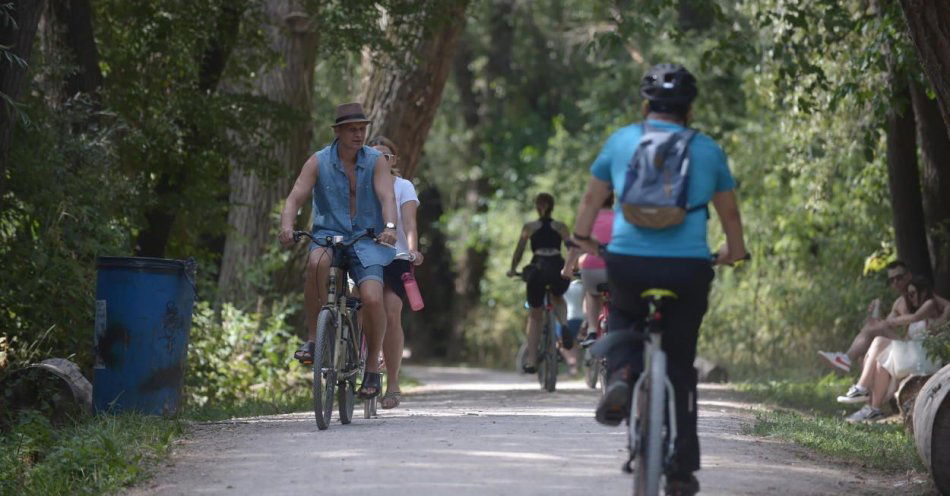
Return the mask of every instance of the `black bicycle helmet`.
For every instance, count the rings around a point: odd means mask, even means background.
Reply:
[[[642,79],[640,87],[640,94],[651,103],[651,108],[658,107],[669,107],[679,109],[687,107],[695,98],[698,94],[695,77],[684,67],[678,64],[663,63],[651,67]]]

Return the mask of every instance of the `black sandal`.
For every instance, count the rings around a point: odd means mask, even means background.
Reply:
[[[371,399],[380,395],[382,387],[381,386],[381,373],[377,372],[370,372],[366,371],[364,374],[360,388],[357,392],[357,396],[361,399],[366,400]],[[365,389],[373,389],[372,393],[367,393]]]
[[[302,344],[294,354],[294,359],[298,360],[302,364],[306,366],[312,365],[314,361],[315,347],[315,342],[307,341]]]

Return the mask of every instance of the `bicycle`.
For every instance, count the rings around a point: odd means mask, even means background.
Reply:
[[[539,383],[546,392],[554,392],[556,389],[557,375],[560,357],[557,347],[557,339],[555,327],[558,321],[554,311],[551,292],[546,290],[543,308],[544,312],[542,318],[541,335],[538,342],[537,361],[536,367]],[[523,277],[523,272],[513,272],[512,277]]]
[[[667,375],[667,355],[662,349],[664,302],[677,298],[676,292],[663,288],[649,288],[639,295],[648,303],[648,312],[638,329],[610,332],[589,349],[597,357],[606,357],[607,352],[615,346],[625,346],[637,341],[644,341],[644,369],[631,390],[631,404],[628,419],[628,459],[622,467],[624,472],[635,474],[633,495],[638,496],[658,496],[662,480],[672,467],[677,430],[674,388]],[[716,266],[717,260],[715,254],[710,261]],[[746,255],[739,263],[750,259],[750,254]]]
[[[596,329],[592,331],[588,330],[588,338],[581,342],[581,346],[585,349],[585,358],[584,363],[586,368],[585,375],[585,382],[589,388],[594,389],[599,387],[601,394],[605,393],[606,385],[606,362],[605,358],[595,357],[592,353],[590,349],[607,331],[607,324],[609,316],[609,285],[606,283],[599,283],[596,288],[601,297],[602,307],[598,317]]]
[[[366,342],[357,318],[357,312],[361,306],[361,300],[350,296],[349,286],[345,280],[348,267],[351,262],[345,250],[363,238],[375,238],[373,230],[369,230],[344,242],[344,235],[317,237],[306,231],[294,231],[293,238],[296,243],[303,237],[307,237],[320,247],[330,248],[331,262],[327,283],[327,303],[320,309],[316,322],[316,338],[313,365],[313,383],[314,411],[318,430],[328,429],[332,415],[334,395],[338,402],[338,411],[341,424],[349,424],[352,420],[355,401],[356,377],[361,376],[365,370],[367,349]],[[363,414],[369,418],[368,410]]]

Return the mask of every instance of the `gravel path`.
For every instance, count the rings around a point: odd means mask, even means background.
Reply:
[[[175,447],[170,458],[159,467],[154,478],[128,492],[133,495],[175,495],[318,494],[322,496],[349,494],[426,495],[541,495],[578,494],[599,495],[631,493],[632,478],[619,472],[625,457],[625,429],[602,427],[592,419],[597,394],[578,381],[562,382],[555,394],[541,392],[532,377],[497,371],[469,368],[407,367],[406,372],[424,384],[404,394],[402,407],[381,413],[379,419],[363,420],[359,403],[353,423],[344,427],[335,420],[327,431],[318,432],[311,412],[199,424]],[[729,400],[731,393],[725,388],[703,387],[700,393],[700,423],[703,469],[698,474],[704,495],[817,495],[892,494],[903,491],[893,483],[839,464],[831,464],[790,444],[743,435],[742,426],[750,421],[749,406]]]

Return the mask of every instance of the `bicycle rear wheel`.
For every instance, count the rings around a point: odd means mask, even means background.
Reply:
[[[335,331],[335,320],[332,311],[327,308],[323,308],[318,315],[316,327],[317,335],[313,368],[313,387],[314,411],[317,425],[319,430],[324,430],[328,428],[332,414],[334,395],[336,387],[337,377],[334,356],[336,342]]]
[[[547,311],[542,331],[541,350],[539,368],[539,379],[544,389],[549,392],[554,392],[556,388],[558,365],[558,355],[555,332],[554,328],[555,320],[551,311]]]
[[[585,382],[588,387],[595,390],[597,387],[599,374],[600,360],[592,356],[588,348],[587,350],[584,350],[585,376]]]
[[[665,383],[666,373],[666,356],[662,351],[657,351],[652,354],[646,393],[647,404],[641,409],[642,414],[639,420],[640,437],[639,442],[640,450],[638,454],[634,482],[634,496],[658,496],[661,481],[663,466],[662,447],[666,389]]]

